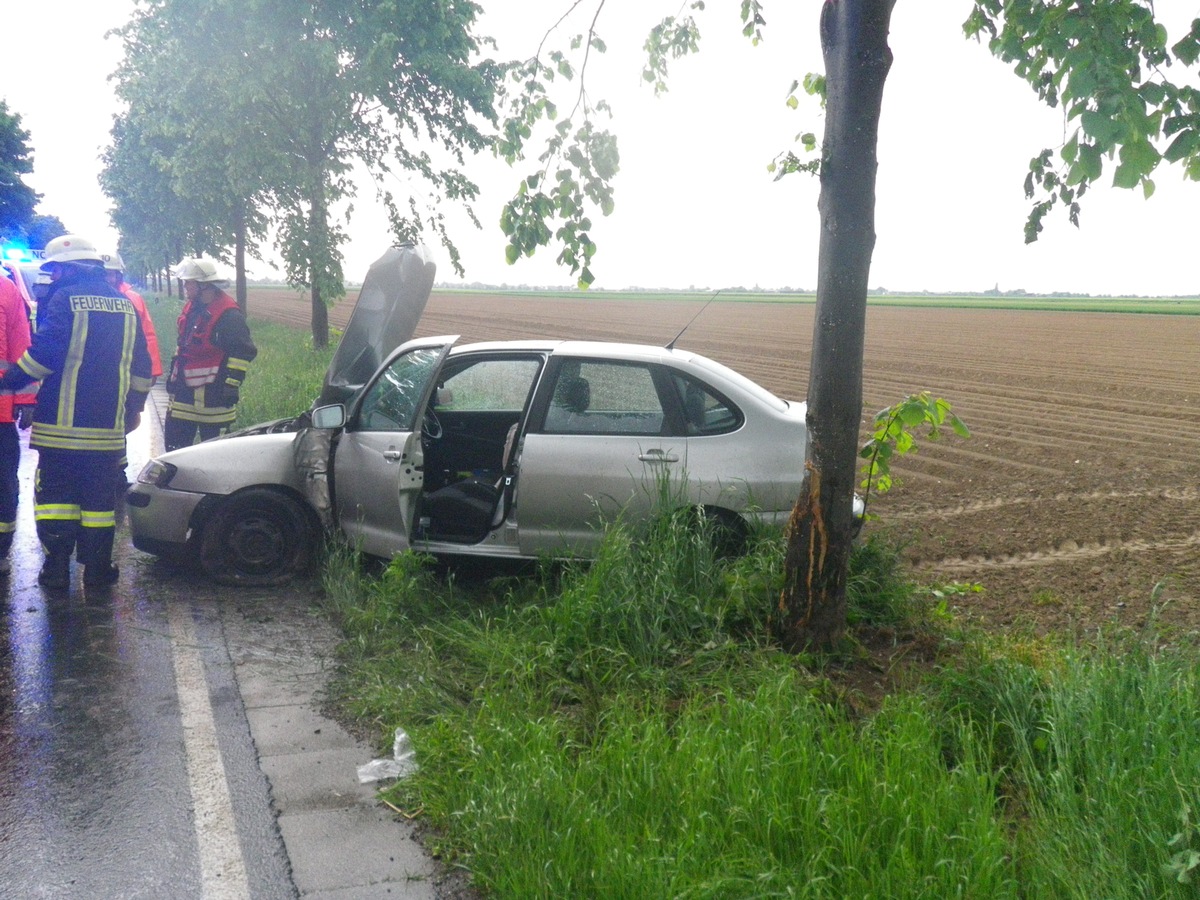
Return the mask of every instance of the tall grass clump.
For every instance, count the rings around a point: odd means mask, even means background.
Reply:
[[[1016,897],[1003,830],[993,813],[994,789],[991,775],[969,763],[950,771],[943,765],[931,719],[917,702],[889,704],[865,729],[848,722],[840,713],[814,699],[797,672],[778,671],[751,695],[729,690],[690,698],[679,707],[622,692],[610,699],[601,730],[588,742],[579,742],[561,718],[533,717],[500,701],[481,705],[472,723],[471,751],[459,757],[457,777],[447,780],[442,813],[481,887],[500,897],[886,897]]]
[[[982,650],[939,679],[938,699],[950,720],[967,722],[976,737],[990,735],[991,769],[999,774],[1005,813],[1013,824],[1013,854],[1028,897],[1125,898],[1196,896],[1200,874],[1200,832],[1196,825],[1200,794],[1200,665],[1191,653],[1177,649],[1156,650],[1150,642],[1126,639],[1044,648],[1032,656],[1025,647],[1014,654],[1002,645]],[[948,738],[950,745],[964,738],[961,731]]]

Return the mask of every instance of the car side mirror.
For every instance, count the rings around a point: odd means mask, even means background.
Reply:
[[[343,404],[338,403],[320,407],[313,410],[311,416],[312,427],[322,429],[334,429],[343,427],[346,422],[346,410]]]

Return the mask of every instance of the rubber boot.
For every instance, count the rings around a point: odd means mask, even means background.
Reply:
[[[111,563],[115,532],[115,528],[84,528],[79,540],[78,556],[84,567],[83,584],[89,587],[107,586],[116,582],[119,575],[119,569]]]
[[[38,577],[38,583],[44,587],[54,589],[67,589],[70,585],[70,553],[51,552],[46,557]]]
[[[37,581],[44,587],[55,589],[67,589],[70,585],[70,560],[76,544],[75,525],[71,523],[44,520],[37,523],[38,535],[46,557]]]

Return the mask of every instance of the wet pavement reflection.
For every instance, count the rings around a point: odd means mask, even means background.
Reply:
[[[294,896],[282,848],[274,832],[266,786],[259,773],[214,606],[221,599],[213,589],[189,591],[192,577],[171,572],[129,546],[127,531],[119,525],[114,558],[122,571],[116,586],[86,590],[75,562],[69,591],[41,589],[36,580],[43,556],[34,530],[32,481],[37,455],[27,447],[28,433],[22,432],[21,494],[16,539],[0,617],[0,894],[7,897],[87,897]],[[193,811],[197,806],[177,688],[177,647],[172,647],[172,616],[186,615],[195,651],[200,653],[202,692],[212,707],[224,762],[241,790],[235,804],[238,818],[256,820],[244,830],[255,838],[242,838],[241,855],[256,861],[240,885],[222,881],[205,867]],[[156,417],[149,415],[129,441],[130,477],[135,477],[157,440]]]

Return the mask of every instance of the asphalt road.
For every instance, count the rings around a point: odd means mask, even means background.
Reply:
[[[275,590],[230,591],[132,549],[121,532],[118,536],[120,580],[113,588],[86,591],[76,570],[70,591],[44,591],[35,581],[42,560],[32,521],[32,476],[37,454],[26,450],[22,465],[22,502],[5,603],[0,608],[0,896],[18,898],[436,898],[437,868],[412,838],[411,827],[375,800],[374,785],[358,783],[357,767],[371,760],[372,751],[318,711],[335,634],[319,610],[320,586],[310,581]],[[161,446],[160,418],[152,406],[130,441],[130,476]]]

